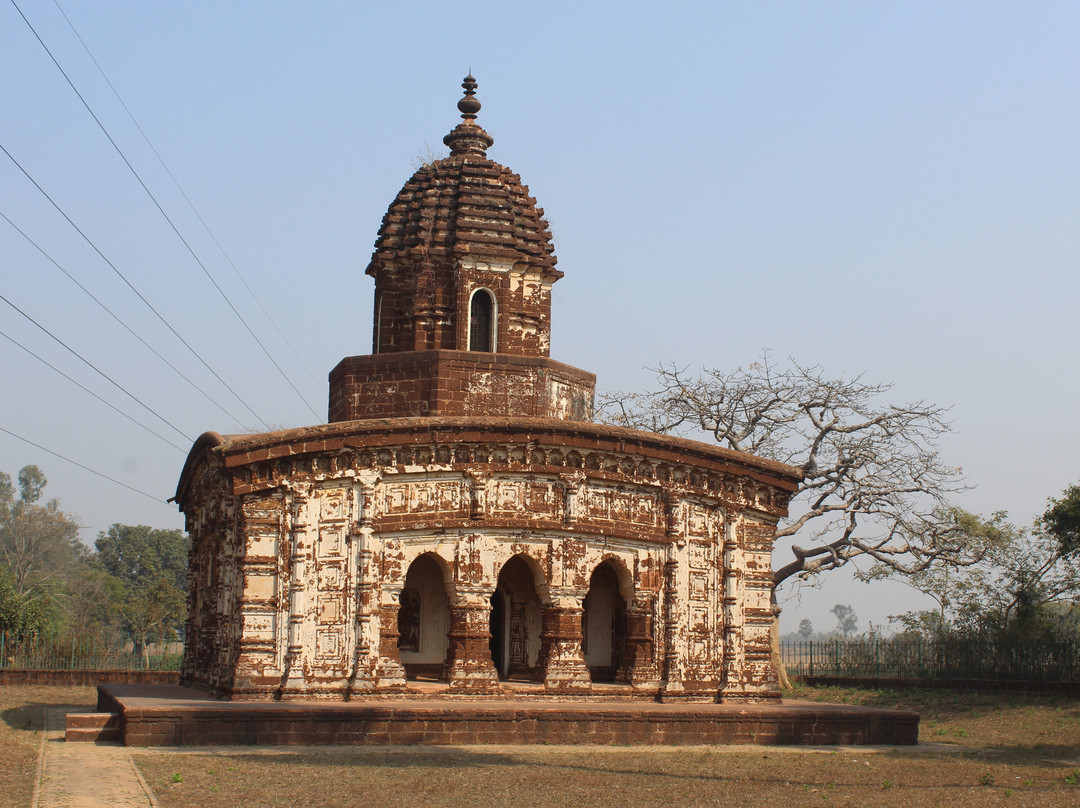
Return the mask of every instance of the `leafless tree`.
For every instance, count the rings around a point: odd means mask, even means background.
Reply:
[[[694,437],[703,431],[728,448],[787,463],[801,469],[805,477],[791,502],[791,516],[778,526],[777,539],[791,538],[793,558],[774,569],[774,607],[777,589],[791,578],[810,579],[860,557],[902,573],[913,573],[939,563],[964,565],[976,562],[986,550],[979,542],[971,542],[961,524],[949,517],[948,497],[964,488],[961,472],[941,460],[938,441],[949,429],[945,408],[922,401],[894,405],[886,400],[892,385],[866,382],[862,377],[830,377],[820,366],[804,366],[792,359],[778,365],[766,350],[757,362],[731,372],[711,369],[695,375],[673,364],[656,367],[657,389],[646,393],[607,392],[598,401],[598,420],[645,430]]]

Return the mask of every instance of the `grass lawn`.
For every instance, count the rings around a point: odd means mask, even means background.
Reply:
[[[897,691],[799,687],[789,695],[794,698],[917,709],[922,715],[919,747],[814,749],[791,747],[355,747],[244,749],[133,750],[134,760],[164,808],[196,808],[276,806],[433,806],[506,807],[627,806],[882,806],[963,808],[985,806],[1080,807],[1080,699],[936,691]],[[0,765],[6,777],[33,766],[37,742],[26,726],[40,720],[42,703],[93,703],[90,688],[25,688],[4,688],[0,741],[7,753]],[[5,799],[16,791],[0,792],[2,804],[23,805],[27,800]]]

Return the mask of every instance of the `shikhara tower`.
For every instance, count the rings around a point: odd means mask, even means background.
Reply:
[[[192,538],[187,639],[181,682],[238,699],[352,699],[408,690],[417,678],[435,681],[424,692],[482,694],[511,689],[520,681],[541,682],[545,693],[589,694],[595,682],[612,682],[643,698],[745,701],[780,697],[769,651],[772,542],[800,474],[789,466],[701,443],[590,422],[595,376],[550,359],[551,286],[560,276],[543,213],[517,175],[486,157],[493,140],[475,121],[480,108],[472,76],[463,82],[462,120],[445,139],[450,155],[418,169],[389,205],[367,271],[376,281],[372,355],[346,357],[330,374],[329,424],[237,437],[207,432],[192,447],[176,492]]]

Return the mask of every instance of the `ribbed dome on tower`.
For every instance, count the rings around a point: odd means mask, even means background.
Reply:
[[[552,280],[562,275],[553,269],[556,261],[547,222],[518,175],[486,157],[486,149],[495,142],[474,120],[481,104],[475,97],[476,80],[470,75],[464,80],[465,96],[458,104],[463,120],[443,141],[451,150],[450,156],[422,166],[409,179],[390,206],[378,234],[368,274],[374,276],[383,264],[426,258],[430,260],[467,255],[478,255],[527,263],[552,275]]]
[[[373,353],[425,350],[467,350],[526,356],[547,356],[549,350],[551,285],[563,275],[557,268],[548,222],[518,175],[485,156],[494,139],[474,122],[481,105],[475,97],[476,80],[470,74],[462,84],[466,95],[457,103],[463,120],[444,139],[451,155],[418,168],[394,199],[383,220],[366,273],[376,279]],[[482,324],[477,325],[476,293],[483,298]]]
[[[466,94],[457,104],[463,120],[444,139],[451,155],[419,168],[394,198],[383,220],[367,272],[375,281],[372,355],[347,357],[331,372],[329,418],[332,422],[370,418],[455,415],[484,416],[527,416],[586,421],[591,415],[595,375],[550,359],[552,284],[560,278],[547,221],[519,176],[485,156],[494,139],[474,122],[481,103],[475,98],[476,80],[469,75],[462,84]]]
[[[373,276],[384,263],[423,258],[436,259],[467,255],[478,255],[524,262],[560,275],[554,268],[556,261],[547,222],[518,175],[484,156],[469,153],[451,156],[421,167],[406,183],[390,206],[380,229],[368,273]]]

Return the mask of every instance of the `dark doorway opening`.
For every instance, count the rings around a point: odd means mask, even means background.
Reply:
[[[594,682],[614,682],[623,663],[627,633],[626,603],[621,593],[617,573],[609,563],[605,562],[597,566],[591,577],[589,590],[584,602],[582,626],[583,649],[586,665]]]
[[[532,568],[522,556],[515,556],[506,563],[500,573],[495,591],[491,597],[490,628],[492,661],[500,677],[506,679],[535,679],[538,673],[541,621],[541,605]]]

